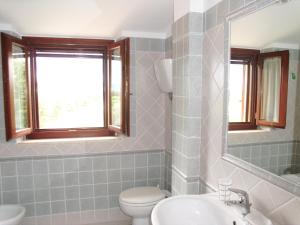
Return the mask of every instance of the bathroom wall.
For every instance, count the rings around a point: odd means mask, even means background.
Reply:
[[[300,152],[299,146],[300,148],[299,142],[293,141],[287,142],[280,142],[244,144],[238,145],[228,145],[228,153],[241,159],[257,166],[277,175],[281,175],[289,173],[299,173],[300,164],[296,164],[299,162],[298,156]]]
[[[201,74],[200,79],[194,82],[192,87],[176,78],[177,73],[182,70],[179,63],[175,68],[174,77],[174,87],[183,90],[189,91],[196,88],[201,91],[200,111],[197,112],[196,117],[201,118],[200,126],[201,134],[200,143],[198,143],[197,151],[200,155],[199,161],[188,160],[189,165],[198,163],[200,167],[200,183],[198,193],[202,193],[208,189],[217,190],[218,186],[218,179],[227,177],[233,179],[233,186],[248,191],[254,207],[260,210],[279,224],[284,225],[295,225],[299,224],[300,218],[299,212],[300,208],[300,200],[298,196],[294,195],[227,161],[222,158],[223,152],[227,145],[227,141],[226,88],[225,69],[229,67],[226,63],[229,58],[228,52],[229,44],[229,36],[225,18],[228,14],[239,12],[246,7],[245,12],[261,8],[274,1],[272,0],[224,0],[211,8],[204,13],[204,19],[198,18],[199,26],[203,25],[202,48],[202,62],[199,69],[193,71]],[[172,169],[173,174],[172,187],[173,194],[182,194],[187,193],[187,186],[185,178],[185,174],[178,175],[178,179],[174,179],[174,169]],[[181,143],[176,143],[176,134],[177,124],[184,125],[182,118],[178,117],[174,117],[177,108],[173,108],[173,134],[173,138],[173,155],[178,145],[181,146]],[[189,16],[188,14],[175,21],[175,26],[186,28],[186,24],[179,21]],[[184,98],[181,106],[188,102],[190,98]],[[176,167],[176,162],[173,157],[172,168]],[[182,47],[175,42],[175,46]],[[173,30],[173,34],[177,32]]]
[[[165,126],[166,132],[165,131],[166,141],[165,170],[165,188],[170,191],[171,191],[171,181],[172,173],[171,169],[172,163],[172,94],[167,96],[166,97],[166,122]],[[172,36],[171,36],[166,39],[165,40],[165,58],[172,58]]]
[[[260,210],[272,219],[282,225],[294,225],[299,224],[300,217],[299,213],[300,207],[300,201],[299,197],[292,194],[222,159],[222,152],[226,146],[227,132],[226,115],[226,88],[225,70],[228,65],[224,62],[228,62],[229,54],[228,56],[229,41],[228,28],[223,17],[232,13],[241,12],[246,6],[245,13],[265,6],[274,1],[267,0],[245,1],[229,0],[231,1],[223,1],[205,12],[205,33],[203,43],[203,54],[204,62],[203,83],[206,88],[202,90],[205,93],[210,93],[205,95],[203,100],[206,104],[202,113],[205,117],[203,123],[207,125],[202,127],[202,137],[201,170],[201,178],[212,188],[217,189],[218,179],[225,177],[230,177],[233,181],[234,186],[248,191],[254,207]]]
[[[75,140],[53,140],[16,142],[14,141],[6,142],[3,106],[2,77],[0,81],[0,166],[1,171],[0,188],[0,203],[20,203],[26,206],[26,217],[59,213],[112,208],[118,206],[118,196],[121,191],[130,187],[145,185],[160,185],[163,189],[166,183],[165,178],[166,171],[165,162],[170,162],[170,157],[165,157],[166,141],[166,115],[168,98],[159,89],[154,72],[153,63],[165,56],[165,40],[140,38],[132,38],[130,42],[131,48],[131,94],[130,105],[131,137],[79,139]]]
[[[200,158],[199,148],[201,141],[201,126],[202,124],[200,111],[202,107],[201,102],[202,93],[201,92],[202,85],[201,81],[202,61],[203,16],[201,13],[189,13],[177,20],[173,26],[173,84],[174,88],[173,93],[173,106],[172,117],[173,117],[172,130],[172,194],[193,194],[198,193],[202,184],[199,178],[200,166],[199,162]]]
[[[297,87],[296,103],[295,112],[295,123],[294,134],[295,134],[294,138],[296,141],[300,141],[300,49],[298,52],[299,57],[299,61],[297,66],[298,68],[298,74],[294,74],[296,75]]]
[[[160,39],[133,38],[130,43],[131,47],[130,57],[131,57],[130,73],[131,77],[130,92],[131,90],[130,107],[130,119],[131,137],[122,137],[107,139],[103,138],[98,140],[92,139],[75,140],[69,141],[43,141],[23,142],[16,144],[15,141],[5,142],[5,130],[3,104],[2,77],[0,80],[0,142],[0,158],[14,157],[35,156],[63,155],[84,154],[110,152],[139,151],[148,150],[165,149],[165,131],[166,109],[166,94],[162,93],[159,88],[155,77],[153,63],[158,60],[165,57],[165,41]]]
[[[90,210],[106,209],[118,207],[118,198],[121,191],[136,186],[143,186],[147,185],[164,187],[164,165],[165,155],[164,151],[150,151],[142,153],[115,153],[91,155],[48,157],[23,158],[7,160],[1,160],[0,164],[1,172],[1,204],[15,204],[19,203],[26,207],[26,217],[54,214],[58,214]]]

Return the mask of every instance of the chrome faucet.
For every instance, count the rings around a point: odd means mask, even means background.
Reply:
[[[242,215],[245,216],[249,214],[250,212],[250,208],[252,204],[249,201],[249,196],[247,192],[243,190],[239,189],[231,188],[229,188],[229,192],[230,191],[237,194],[240,198],[240,200],[229,200],[225,202],[226,204],[231,205],[236,205],[241,206],[244,210],[244,212],[242,212]]]

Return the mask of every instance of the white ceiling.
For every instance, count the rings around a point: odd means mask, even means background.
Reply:
[[[272,6],[266,8],[258,12],[251,14],[240,19],[234,20],[231,24],[231,46],[238,47],[242,47],[260,49],[271,46],[289,46],[293,48],[299,48],[300,44],[300,0],[294,0],[284,4],[276,4]]]
[[[141,36],[160,37],[166,36],[173,19],[173,0],[22,0],[0,0],[0,26],[7,27],[11,26],[21,35],[52,36],[77,37],[93,37],[116,38],[122,35],[122,31],[128,35],[130,33]]]

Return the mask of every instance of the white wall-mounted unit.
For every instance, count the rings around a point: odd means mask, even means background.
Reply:
[[[171,93],[172,91],[172,59],[162,59],[154,64],[155,70],[156,79],[157,79],[159,86],[162,91],[166,93]]]

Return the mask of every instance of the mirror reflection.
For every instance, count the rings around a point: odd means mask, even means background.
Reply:
[[[276,4],[249,15],[231,21],[230,61],[228,81],[229,96],[228,103],[228,146],[227,153],[284,178],[300,186],[300,79],[299,75],[300,67],[299,49],[300,43],[300,1],[291,1],[286,3]]]

